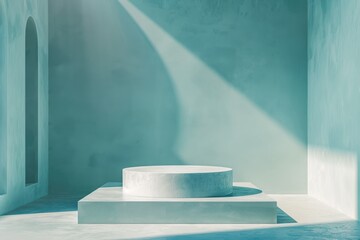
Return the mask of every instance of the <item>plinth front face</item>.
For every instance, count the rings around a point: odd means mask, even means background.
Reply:
[[[150,166],[127,168],[123,169],[123,181],[124,193],[135,196],[167,198],[169,197],[180,198],[213,197],[214,196],[225,196],[232,193],[232,182],[233,180],[231,168],[210,166],[199,166],[177,165],[170,166]]]

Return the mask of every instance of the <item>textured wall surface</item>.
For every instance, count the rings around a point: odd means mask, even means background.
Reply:
[[[6,13],[5,4],[0,1],[0,194],[5,194],[7,187],[7,162],[6,158],[7,150],[7,136],[6,132],[7,116],[6,112],[7,110],[7,95],[6,86],[7,86],[6,82],[7,64],[6,66],[7,58],[7,44],[8,40],[7,31],[7,17]]]
[[[356,0],[341,1],[335,0],[309,0],[309,83],[308,127],[309,155],[309,193],[323,201],[355,218],[359,217],[359,164],[360,142],[360,113],[359,109],[360,93],[360,2]]]
[[[35,0],[31,1],[15,0],[0,0],[0,71],[0,92],[1,96],[0,115],[0,152],[0,178],[1,182],[0,193],[0,214],[15,208],[20,205],[24,204],[47,194],[48,186],[48,70],[48,26],[47,19],[48,7],[47,0]],[[26,186],[25,183],[25,28],[27,20],[29,16],[33,17],[36,23],[39,42],[39,114],[39,167],[38,171],[39,175],[38,183]],[[4,49],[4,41],[7,46]]]
[[[234,179],[238,181],[249,181],[271,193],[306,193],[307,182],[307,1],[266,0],[215,1],[142,1],[120,2],[116,0],[50,0],[49,4],[50,44],[50,191],[65,192],[91,191],[108,181],[120,181],[122,168],[130,166],[168,164],[220,165],[234,168]]]

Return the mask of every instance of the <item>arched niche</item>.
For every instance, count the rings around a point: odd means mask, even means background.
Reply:
[[[38,182],[38,141],[39,137],[38,130],[38,107],[39,103],[38,84],[38,37],[36,24],[33,18],[29,17],[26,24],[25,41],[25,112],[25,162],[26,160],[25,169],[25,177],[26,185],[33,184]]]

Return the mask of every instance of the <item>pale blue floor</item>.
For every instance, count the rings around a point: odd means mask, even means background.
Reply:
[[[41,213],[54,212],[77,211],[77,203],[80,199],[84,197],[84,195],[73,196],[65,195],[49,195],[17,209],[8,213],[7,215],[31,214]],[[295,223],[297,222],[282,210],[279,207],[277,210],[277,224],[288,223]]]
[[[16,236],[26,230],[27,239],[43,239],[37,236],[46,236],[50,239],[140,239],[259,239],[263,240],[274,239],[317,239],[321,240],[332,239],[360,239],[360,227],[359,222],[351,221],[333,223],[304,225],[298,223],[281,209],[278,209],[278,222],[277,226],[270,228],[261,226],[254,229],[244,229],[240,226],[238,230],[226,230],[226,226],[217,225],[163,225],[159,224],[149,225],[132,224],[114,225],[78,225],[76,222],[77,201],[84,196],[73,196],[48,196],[27,205],[0,217],[0,233],[6,233],[7,238],[0,237],[1,240],[10,239],[17,239]],[[192,228],[197,229],[201,229],[203,233],[190,233]],[[75,233],[79,235],[75,238],[71,238]],[[180,230],[186,226],[185,232]],[[31,229],[35,229],[32,237]]]
[[[142,238],[145,239],[169,239],[173,240],[178,239],[248,239],[268,240],[277,239],[291,240],[294,239],[325,240],[349,240],[360,239],[360,227],[359,222],[353,221],[349,222],[322,224],[288,227],[249,230],[231,231],[218,232],[212,233],[183,235],[158,237],[156,238]]]

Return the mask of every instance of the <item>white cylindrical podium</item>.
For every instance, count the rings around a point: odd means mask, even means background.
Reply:
[[[232,193],[232,186],[233,180],[231,168],[210,166],[176,165],[170,165],[168,166],[148,166],[127,168],[123,169],[123,183],[124,193],[132,196],[170,198],[195,198],[208,197],[225,196]]]

